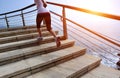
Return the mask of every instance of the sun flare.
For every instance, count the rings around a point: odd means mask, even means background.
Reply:
[[[103,0],[105,1],[101,0],[80,0],[78,4],[77,0],[74,4],[74,6],[81,7],[79,8],[84,8],[95,11],[106,12],[110,11],[113,6],[112,6],[110,1],[108,0]]]

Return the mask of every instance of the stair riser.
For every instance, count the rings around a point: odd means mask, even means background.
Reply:
[[[27,29],[36,28],[36,26],[24,26],[26,27],[22,27],[10,28],[0,29],[0,32],[12,31],[17,30]]]
[[[32,72],[27,71],[29,72],[25,72],[21,74],[11,77],[9,78],[24,78],[32,74],[30,73]],[[10,77],[5,77],[8,78]]]
[[[0,44],[2,44],[12,42],[24,40],[31,39],[38,37],[38,33],[34,33],[32,34],[24,35],[16,36],[9,38],[4,38],[0,39]],[[48,32],[43,32],[42,35],[43,37],[50,36],[52,35]],[[58,34],[58,31],[55,31],[56,34]]]
[[[88,68],[89,67],[86,67],[84,68],[79,71],[78,71],[67,77],[65,78],[78,78],[83,75],[87,73],[88,71],[87,72]],[[78,69],[79,69],[79,68],[78,67]]]
[[[49,53],[53,51],[55,51],[66,48],[73,46],[75,44],[72,42],[67,44],[61,46],[61,47],[58,48],[54,46],[50,47],[49,49],[45,48],[34,51],[30,53],[30,52],[25,54],[21,54],[14,56],[9,57],[1,59],[0,60],[0,65],[3,65],[14,62],[25,59],[36,56],[44,54]]]
[[[33,30],[23,30],[19,31],[21,30],[16,31],[6,32],[4,32],[0,34],[0,38],[4,37],[13,36],[17,35],[28,34],[32,32],[37,32],[37,30],[35,29]]]
[[[27,34],[38,32],[37,31],[36,27],[35,29],[24,30],[12,31],[8,32],[4,32],[0,33],[0,38],[5,37],[18,35]],[[48,30],[45,28],[40,29],[43,31],[44,31]]]
[[[30,43],[27,43],[23,44],[15,45],[4,47],[0,49],[0,53],[2,53],[8,51],[19,49],[28,47],[35,46],[38,44],[37,40]]]
[[[1,77],[0,78],[22,78],[27,76],[31,74],[30,69],[26,69],[24,70],[21,71],[23,72],[19,71],[14,73]]]
[[[90,65],[89,66],[88,71],[90,71],[95,68],[99,66],[101,61],[101,60],[98,61]]]
[[[3,60],[5,61],[0,61],[0,66],[11,63],[18,61],[26,59],[25,58],[25,56],[20,56],[22,57],[18,56],[19,57],[15,56],[17,57],[7,58]]]
[[[60,64],[60,62],[62,63],[62,62],[65,62],[76,57],[74,57],[74,54],[76,55],[76,52],[73,53],[65,56],[63,56],[53,60],[52,60],[41,65],[42,64],[32,67],[31,70],[29,72],[31,72],[33,74],[33,73],[36,73],[47,68],[49,68],[54,66]],[[20,77],[18,77],[17,75],[21,76],[22,78],[28,76],[29,74],[24,74],[24,73],[28,73],[28,71],[27,71],[28,69],[24,70],[24,72],[22,72],[22,70],[15,73],[12,73],[12,75],[8,76],[11,77],[11,76],[13,77],[16,76],[15,78],[17,77],[20,78]],[[85,53],[85,51],[83,52],[82,51],[77,52],[77,53],[80,53],[79,56],[81,53],[82,52],[83,55]],[[5,77],[8,78],[8,77]],[[63,61],[61,62],[61,61]],[[19,73],[19,72],[21,72]],[[25,72],[26,71],[26,72]],[[21,75],[20,75],[21,74]]]

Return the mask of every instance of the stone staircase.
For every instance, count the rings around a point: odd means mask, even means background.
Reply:
[[[105,70],[101,71],[100,69],[104,68],[102,69],[108,68],[101,65],[100,66],[101,59],[98,57],[93,56],[86,54],[86,48],[74,45],[75,41],[73,40],[65,39],[67,40],[61,40],[61,44],[63,44],[59,47],[56,47],[56,44],[53,37],[47,30],[46,32],[46,28],[44,25],[42,28],[43,41],[40,43],[37,40],[38,32],[37,34],[36,28],[35,26],[32,26],[28,27],[21,27],[17,28],[1,29],[0,32],[0,78],[80,78],[119,78],[120,76],[120,72],[111,68],[108,70],[112,71],[110,72],[115,71],[113,74],[114,77],[109,77],[107,70]],[[99,72],[97,73],[95,71],[98,71],[104,72],[104,74],[100,74],[100,76],[99,76],[95,76],[98,74],[99,75]],[[89,74],[89,72],[93,74],[95,75],[93,76],[90,75],[92,74]],[[58,34],[58,31],[55,31],[56,34]]]

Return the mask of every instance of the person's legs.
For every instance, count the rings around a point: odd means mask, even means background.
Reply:
[[[116,54],[119,56],[120,56],[120,53]]]
[[[51,25],[51,18],[50,13],[46,13],[45,19],[44,17],[46,23],[47,29],[54,37],[56,42],[58,48],[61,44],[60,41],[60,38],[56,36],[56,33],[52,30]]]
[[[51,25],[51,18],[50,13],[46,13],[45,19],[44,17],[46,23],[47,29],[56,39],[56,35],[54,31],[52,30]]]
[[[37,26],[37,30],[39,34],[39,40],[42,40],[42,36],[40,28],[41,28],[41,23],[43,19],[42,15],[41,14],[37,14],[36,21]]]

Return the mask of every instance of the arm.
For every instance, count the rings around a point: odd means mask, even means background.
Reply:
[[[47,7],[47,3],[43,0],[40,0],[43,2],[43,6],[46,8]]]

